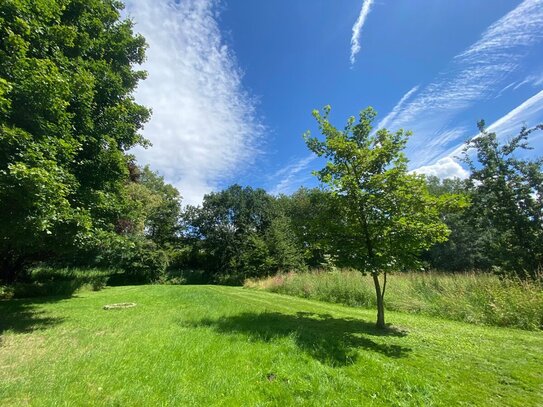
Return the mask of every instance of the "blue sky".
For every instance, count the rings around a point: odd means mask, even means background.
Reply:
[[[412,170],[442,176],[467,176],[466,172],[455,159],[464,141],[476,134],[476,122],[481,118],[504,139],[515,134],[523,124],[530,125],[543,122],[543,0],[457,0],[453,2],[442,0],[281,0],[267,1],[245,0],[127,0],[127,12],[149,43],[148,59],[144,67],[149,73],[149,78],[141,84],[136,95],[137,100],[153,109],[153,117],[143,133],[153,142],[153,148],[134,150],[140,162],[149,164],[180,189],[186,203],[197,204],[204,194],[237,183],[263,188],[273,193],[291,193],[302,185],[317,185],[310,171],[322,167],[322,161],[312,156],[303,141],[302,134],[307,130],[318,133],[310,111],[332,105],[331,121],[341,128],[348,117],[371,105],[379,112],[375,125],[392,130],[407,128],[414,132],[406,150]],[[543,131],[533,136],[531,156],[543,154]]]

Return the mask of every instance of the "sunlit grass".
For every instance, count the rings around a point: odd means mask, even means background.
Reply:
[[[384,405],[504,405],[535,406],[543,404],[543,334],[536,332],[477,326],[423,316],[388,312],[388,320],[394,326],[383,333],[373,328],[374,312],[260,291],[218,286],[139,286],[107,288],[100,292],[84,291],[71,298],[52,298],[36,300],[13,300],[0,302],[0,405],[170,405],[197,406]],[[104,310],[103,305],[116,303],[137,303],[133,308]]]

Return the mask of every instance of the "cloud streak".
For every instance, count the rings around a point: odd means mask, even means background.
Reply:
[[[528,50],[543,39],[543,0],[527,0],[490,26],[473,45],[453,58],[448,69],[442,72],[431,82],[394,113],[394,118],[389,121],[388,126],[393,129],[402,127],[414,131],[414,136],[408,145],[407,151],[414,167],[426,165],[440,158],[450,145],[462,138],[462,132],[457,132],[458,139],[451,138],[451,130],[447,127],[458,115],[478,102],[490,99],[497,86],[505,80],[511,73],[517,69]]]
[[[361,8],[359,16],[352,28],[351,47],[350,64],[354,65],[356,61],[356,56],[359,52],[361,48],[360,45],[360,38],[362,29],[373,4],[373,0],[364,0]]]
[[[504,142],[513,136],[518,134],[523,126],[531,127],[543,122],[543,90],[542,90],[522,103],[487,127],[487,131],[496,133],[500,141]],[[442,178],[458,177],[463,178],[467,177],[467,172],[461,167],[456,158],[461,155],[465,147],[465,143],[458,143],[453,147],[446,151],[443,157],[433,164],[419,167],[412,171],[421,174],[436,175]],[[541,137],[541,133],[533,133],[532,139],[528,141],[533,143],[535,139]],[[479,134],[475,134],[470,138],[475,138]]]
[[[390,113],[386,116],[377,124],[376,129],[386,128],[391,121],[395,119],[402,110],[406,102],[419,88],[418,84],[411,89],[405,94],[403,96],[399,101],[394,107]]]
[[[274,178],[278,178],[281,177],[281,179],[271,191],[271,193],[275,195],[280,194],[287,194],[293,192],[294,189],[301,186],[303,182],[308,179],[310,174],[299,175],[300,173],[308,169],[309,165],[318,157],[316,155],[312,154],[293,164],[288,165],[282,168],[274,174]]]
[[[237,174],[239,170],[252,162],[258,153],[258,136],[263,131],[255,115],[255,103],[243,89],[242,76],[233,53],[223,40],[216,19],[217,3],[213,0],[183,0],[176,2],[165,0],[127,0],[127,15],[135,21],[135,30],[144,35],[149,45],[146,62],[143,67],[149,74],[148,79],[141,83],[136,94],[137,101],[152,108],[154,114],[143,133],[154,145],[146,150],[139,148],[134,151],[139,161],[145,164],[149,164],[179,189],[186,204],[196,204],[200,202],[204,194],[216,189],[221,183]]]

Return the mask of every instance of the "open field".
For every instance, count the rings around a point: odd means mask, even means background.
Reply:
[[[399,273],[389,276],[386,290],[385,303],[387,309],[392,310],[439,317],[477,324],[512,327],[530,330],[543,330],[543,287],[541,282],[503,279],[491,274],[473,273],[456,274],[432,272],[434,273]],[[271,277],[246,281],[245,287],[306,298],[360,307],[375,308],[375,292],[371,276],[362,274],[355,270],[338,270],[331,272],[319,271],[282,274]]]
[[[374,311],[353,308],[253,290],[216,286],[128,286],[81,292],[72,298],[0,301],[0,405],[223,405],[227,406],[346,405],[484,405],[535,406],[543,404],[543,335],[539,332],[478,326],[423,316],[390,312],[386,315],[395,328],[380,333],[373,328]],[[105,311],[104,304],[135,302],[137,307]]]

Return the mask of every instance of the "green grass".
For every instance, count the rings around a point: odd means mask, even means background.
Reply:
[[[263,406],[431,405],[532,406],[543,405],[543,333],[511,329],[477,326],[423,316],[389,312],[388,319],[395,328],[380,333],[373,328],[374,312],[254,290],[216,286],[154,286],[108,287],[100,292],[79,292],[75,297],[0,301],[0,406],[104,405]],[[118,310],[102,310],[103,304],[135,302],[137,307]]]
[[[385,305],[387,309],[418,314],[422,314],[478,324],[513,327],[529,330],[543,330],[543,288],[541,283],[527,281],[501,280],[495,275],[485,274],[399,273],[389,276],[386,290]],[[375,293],[371,277],[362,275],[358,271],[342,270],[343,271],[323,272],[290,273],[258,280],[248,280],[245,285],[249,288],[253,288],[311,299],[362,307],[375,308]]]

